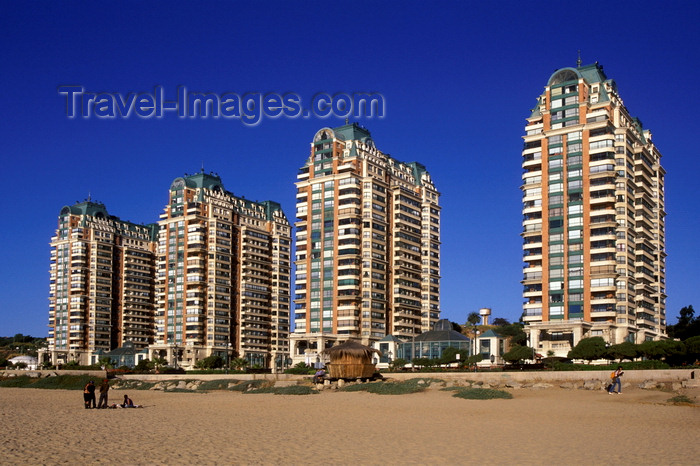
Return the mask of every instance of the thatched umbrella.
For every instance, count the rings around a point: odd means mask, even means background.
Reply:
[[[381,354],[378,350],[361,344],[353,339],[323,351],[323,353],[328,355],[330,359],[329,367],[330,377],[346,379],[369,378],[375,373],[376,369],[372,359],[373,353]]]

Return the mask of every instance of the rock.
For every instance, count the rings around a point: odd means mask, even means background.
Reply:
[[[343,379],[339,379],[337,382],[337,386],[338,388],[342,388],[345,384],[345,381]]]
[[[317,384],[315,385],[317,390],[319,390],[319,391],[324,389],[324,384]]]
[[[539,382],[541,383],[536,383],[531,387],[534,389],[547,389],[552,387],[552,385],[547,383],[545,383]]]
[[[574,384],[570,382],[565,382],[567,383],[562,383],[560,386],[560,388],[565,389],[573,389],[575,388]]]
[[[647,380],[637,386],[641,389],[647,390],[656,389],[659,387],[658,386],[657,382],[649,380]]]
[[[605,387],[604,382],[594,379],[592,380],[588,380],[584,381],[583,385],[583,389],[590,390],[597,390],[601,389]]]
[[[187,382],[183,380],[182,380],[178,382],[175,388],[178,389],[187,389]]]
[[[675,382],[671,384],[671,388],[673,391],[677,391],[683,388],[683,383]]]
[[[505,384],[505,388],[519,389],[521,388],[521,384],[517,382],[508,382]]]

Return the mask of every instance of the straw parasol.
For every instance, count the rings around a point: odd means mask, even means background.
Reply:
[[[361,344],[354,340],[349,340],[322,352],[330,357],[330,362],[328,365],[331,378],[349,379],[364,378],[371,378],[376,370],[375,366],[372,362],[373,353],[381,354],[378,350]]]

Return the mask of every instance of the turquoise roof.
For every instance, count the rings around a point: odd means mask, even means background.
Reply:
[[[422,176],[427,173],[426,167],[420,163],[416,162],[411,162],[406,164],[406,165],[410,166],[413,170],[413,175],[416,181],[417,186],[422,184]]]
[[[371,139],[371,135],[369,131],[355,122],[344,125],[333,129],[335,134],[338,139],[349,140],[359,140],[364,141],[367,139]]]
[[[206,174],[203,170],[201,172],[194,174],[189,175],[185,174],[183,178],[185,182],[187,187],[194,188],[204,188],[211,189],[217,186],[221,187],[223,190],[223,184],[220,177],[213,173]],[[178,180],[176,179],[173,183]]]
[[[386,335],[386,336],[382,338],[379,342],[388,342],[403,343],[403,341],[397,337],[396,337],[392,335]]]
[[[113,222],[113,227],[117,229],[122,234],[137,233],[141,234],[146,233],[152,241],[156,241],[159,227],[158,224],[154,223],[144,225],[131,222],[109,214],[104,204],[87,200],[70,206],[64,206],[61,210],[59,215],[74,215],[84,217],[104,218]],[[84,218],[81,222],[83,224]]]
[[[490,329],[478,337],[481,338],[502,338],[502,336],[497,333],[492,329]]]
[[[61,210],[60,215],[65,215],[70,214],[84,216],[82,215],[95,216],[101,216],[106,218],[110,217],[104,204],[86,200],[86,201],[74,204],[73,206],[64,206]]]

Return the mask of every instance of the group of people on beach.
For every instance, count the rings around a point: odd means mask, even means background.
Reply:
[[[134,402],[125,393],[123,402],[119,404],[114,403],[111,405],[108,404],[109,380],[105,378],[99,388],[100,398],[96,406],[96,398],[95,393],[97,388],[93,380],[89,381],[84,388],[84,405],[85,409],[100,409],[135,408],[142,408],[143,406],[134,404]]]

